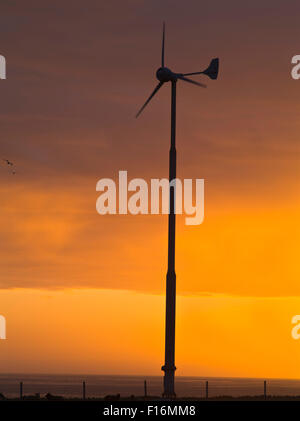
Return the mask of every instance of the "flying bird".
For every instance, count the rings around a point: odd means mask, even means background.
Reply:
[[[4,159],[2,160],[8,164],[8,165],[13,166],[13,163],[6,159]]]
[[[13,167],[14,167],[14,163],[10,161],[7,159],[2,159],[2,161],[4,161],[8,166]],[[16,172],[13,168],[12,170],[12,174],[15,175],[16,173]]]

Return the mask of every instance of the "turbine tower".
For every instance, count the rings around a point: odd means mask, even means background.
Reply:
[[[176,397],[174,386],[175,362],[175,321],[176,299],[176,284],[175,261],[175,193],[174,188],[169,187],[169,209],[168,232],[168,267],[166,279],[166,310],[165,333],[165,363],[162,367],[164,374],[164,386],[163,397],[170,398]],[[175,73],[165,66],[165,23],[163,23],[161,66],[156,73],[156,77],[159,82],[147,100],[138,112],[136,116],[137,118],[158,91],[165,83],[171,82],[171,145],[169,155],[169,182],[176,178],[176,149],[175,145],[176,129],[176,85],[178,80],[180,80],[205,88],[205,85],[186,77],[192,75],[204,74],[213,79],[217,79],[218,74],[219,58],[214,58],[206,70],[192,73]]]

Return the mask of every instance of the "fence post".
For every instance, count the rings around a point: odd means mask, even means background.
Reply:
[[[23,383],[21,380],[20,385],[20,400],[24,399],[23,398]]]
[[[208,381],[206,381],[206,399],[208,399]]]
[[[268,382],[264,381],[264,400],[267,400],[267,383]]]
[[[85,381],[83,381],[82,386],[82,397],[84,401],[86,398],[86,385]]]
[[[147,382],[148,381],[144,380],[144,396],[146,399],[147,395]]]

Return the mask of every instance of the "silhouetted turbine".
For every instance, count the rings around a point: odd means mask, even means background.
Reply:
[[[184,81],[201,87],[206,88],[206,85],[203,84],[186,77],[187,76],[195,75],[204,74],[213,79],[217,79],[218,73],[219,63],[219,59],[217,58],[212,59],[210,64],[207,69],[203,71],[190,73],[174,73],[168,68],[164,66],[165,60],[164,54],[165,50],[165,23],[163,23],[162,51],[161,63],[161,67],[156,71],[156,76],[159,81],[158,85],[156,86],[154,90],[141,108],[135,116],[138,117],[150,101],[162,86],[165,82],[175,82],[179,79]]]
[[[166,313],[165,336],[165,363],[162,369],[165,373],[164,378],[164,389],[163,396],[169,398],[175,397],[174,383],[175,363],[175,318],[176,296],[175,252],[175,213],[174,209],[175,205],[175,195],[174,188],[170,188],[169,194],[170,204],[168,239],[168,265],[166,289]],[[207,86],[185,76],[204,74],[213,79],[217,79],[218,73],[219,61],[218,57],[213,59],[207,69],[203,71],[191,73],[175,73],[165,66],[165,22],[163,26],[161,66],[155,73],[159,83],[136,115],[138,117],[153,97],[165,83],[171,82],[171,144],[169,160],[169,182],[176,178],[176,150],[175,146],[176,124],[176,84],[178,79],[204,88]]]

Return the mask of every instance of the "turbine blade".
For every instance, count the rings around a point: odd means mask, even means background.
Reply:
[[[205,88],[207,87],[206,85],[195,81],[191,79],[187,78],[182,75],[178,75],[177,77],[182,80],[188,82],[192,84],[194,84],[201,87]]]
[[[161,62],[161,66],[164,67],[164,59],[165,43],[165,22],[163,22],[163,29],[162,44],[162,53]]]
[[[136,119],[138,117],[150,101],[157,92],[161,87],[163,84],[161,81],[155,88],[153,92],[151,94],[147,100],[141,108],[136,115]]]
[[[181,75],[186,76],[195,75],[201,74],[205,73],[202,71],[200,72],[186,73],[185,73]]]

